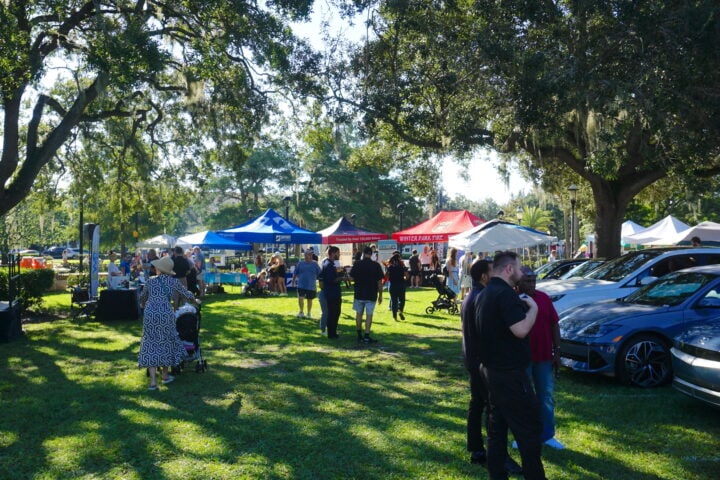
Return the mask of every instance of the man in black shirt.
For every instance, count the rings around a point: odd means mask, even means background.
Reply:
[[[374,251],[369,247],[363,248],[363,255],[362,259],[354,264],[349,275],[354,279],[354,299],[353,308],[356,313],[356,320],[357,336],[358,342],[371,343],[375,341],[370,336],[370,334],[375,303],[382,304],[382,283],[384,275],[381,267],[379,263],[371,259]],[[362,331],[362,318],[364,312],[366,316],[365,323],[365,333],[363,338]]]
[[[508,427],[512,432],[518,444],[522,460],[522,467],[525,478],[531,480],[545,480],[545,474],[541,459],[541,439],[542,427],[539,402],[533,390],[527,371],[531,360],[528,336],[537,316],[538,306],[530,296],[519,297],[514,288],[522,276],[520,260],[514,252],[499,252],[493,260],[493,275],[488,285],[478,297],[475,303],[475,319],[479,342],[478,356],[481,363],[481,373],[488,393],[489,413],[487,444],[488,471],[492,480],[504,480],[508,478],[505,467]]]

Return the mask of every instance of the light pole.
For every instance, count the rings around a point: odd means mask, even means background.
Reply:
[[[406,204],[402,202],[398,204],[397,204],[396,208],[399,214],[399,230],[403,230],[403,218],[406,205]]]
[[[522,224],[523,212],[524,214],[522,206],[519,205],[516,209],[516,216],[518,224],[519,225],[521,225]]]
[[[289,220],[289,205],[292,199],[290,196],[286,196],[282,199],[285,204],[285,218],[288,222]]]
[[[567,188],[570,193],[571,213],[570,240],[570,258],[574,257],[575,251],[575,214],[576,200],[578,188],[574,183]]]

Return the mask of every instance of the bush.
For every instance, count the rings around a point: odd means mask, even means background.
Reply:
[[[42,303],[42,297],[45,292],[53,286],[55,273],[52,269],[21,269],[19,285],[21,305],[22,309],[27,309]],[[6,268],[0,271],[0,300],[9,300],[8,283],[8,272]]]

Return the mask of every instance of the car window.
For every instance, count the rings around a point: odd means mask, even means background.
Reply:
[[[585,276],[589,273],[597,268],[604,263],[604,260],[590,260],[576,266],[561,276],[560,279],[568,279],[574,277],[581,277]]]
[[[699,302],[697,306],[705,308],[720,308],[720,287],[715,287],[708,291]]]
[[[718,276],[710,273],[690,272],[675,272],[667,275],[653,283],[642,288],[625,298],[625,302],[647,305],[652,305],[657,306],[666,305],[670,306],[680,304],[709,282],[713,281]]]
[[[651,251],[644,251],[632,252],[608,261],[591,272],[586,275],[586,278],[590,278],[608,281],[617,282],[623,279],[648,262],[662,253],[662,251],[655,250]]]

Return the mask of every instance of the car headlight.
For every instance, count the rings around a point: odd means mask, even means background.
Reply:
[[[620,325],[602,324],[597,323],[588,326],[580,331],[579,335],[583,336],[596,337],[600,337],[604,336],[613,331],[621,327]]]
[[[558,294],[554,295],[551,295],[550,298],[552,302],[556,302],[557,301],[565,296],[565,294]]]

